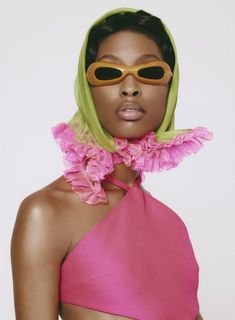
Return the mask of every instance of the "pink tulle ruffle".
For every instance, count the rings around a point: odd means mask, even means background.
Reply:
[[[96,204],[102,202],[107,202],[106,195],[101,185],[101,181],[114,170],[114,164],[123,163],[127,166],[131,166],[133,170],[137,171],[142,175],[144,171],[149,172],[158,172],[176,167],[181,162],[184,157],[197,152],[203,145],[204,141],[212,139],[212,133],[203,127],[198,127],[190,131],[176,136],[169,142],[156,142],[155,133],[151,132],[141,139],[134,139],[130,144],[126,139],[114,138],[117,148],[116,152],[112,153],[98,146],[93,146],[79,143],[76,139],[75,132],[65,123],[61,123],[52,129],[53,135],[59,144],[64,156],[64,160],[67,168],[64,172],[65,179],[71,184],[73,191],[79,195],[81,200],[90,204]]]
[[[127,166],[131,166],[135,171],[158,172],[176,167],[181,162],[185,156],[195,153],[203,146],[203,141],[212,139],[212,133],[203,127],[198,127],[188,132],[176,136],[169,142],[156,142],[155,133],[151,132],[141,139],[134,139],[131,144],[127,143],[126,139],[114,139],[118,148],[117,152],[113,156],[115,163],[124,162]]]

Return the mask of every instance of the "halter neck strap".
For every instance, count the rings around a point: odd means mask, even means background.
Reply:
[[[136,179],[133,185],[131,186],[128,185],[120,180],[117,179],[111,176],[108,176],[104,179],[107,181],[127,191],[128,191],[132,188],[137,186],[138,188],[141,183],[141,178],[139,175]]]

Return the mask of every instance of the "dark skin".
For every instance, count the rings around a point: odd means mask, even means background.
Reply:
[[[63,320],[104,320],[131,319],[62,303],[58,306],[59,294],[59,280],[61,264],[68,254],[90,230],[94,226],[100,222],[116,205],[124,195],[125,191],[107,182],[102,183],[107,195],[108,202],[104,204],[90,205],[82,202],[62,176],[51,184],[29,196],[21,204],[17,217],[12,238],[11,249],[15,304],[16,320],[53,320],[58,319],[58,311]],[[163,119],[166,105],[168,86],[154,86],[140,83],[129,74],[122,82],[111,86],[91,87],[91,91],[99,119],[103,127],[114,136],[125,137],[130,139],[142,136],[158,127]],[[128,31],[122,31],[110,36],[100,44],[97,59],[130,65],[151,61],[162,58],[160,50],[152,40],[141,34]],[[136,121],[128,121],[119,119],[116,114],[117,105],[124,100],[133,101],[138,101],[144,109],[143,117]],[[131,186],[136,178],[138,173],[121,163],[115,167],[112,176]],[[126,44],[127,39],[129,44],[127,49]],[[202,319],[199,314],[197,320]]]

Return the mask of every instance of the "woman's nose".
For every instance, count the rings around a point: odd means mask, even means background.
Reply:
[[[138,81],[131,75],[127,75],[123,81],[121,82],[120,91],[120,96],[124,97],[128,96],[132,96],[137,97],[142,95],[141,90],[138,84]]]

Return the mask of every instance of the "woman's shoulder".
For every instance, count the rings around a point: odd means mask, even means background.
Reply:
[[[49,218],[58,220],[65,212],[64,207],[69,208],[69,205],[73,202],[74,194],[71,189],[71,188],[63,176],[62,176],[57,179],[49,184],[27,196],[27,197],[23,199],[20,205],[19,209],[19,213],[28,216],[34,216],[38,218],[42,217]],[[77,201],[77,205],[79,208],[79,201]]]
[[[57,296],[57,292],[59,284],[60,266],[70,247],[71,243],[71,233],[68,227],[71,225],[66,218],[66,206],[70,201],[71,198],[69,188],[63,178],[60,178],[50,184],[26,197],[20,205],[17,216],[12,235],[11,244],[11,257],[16,300],[16,304],[24,306],[27,300],[31,306],[38,305],[44,306],[47,300],[50,311],[43,311],[54,315],[58,301]],[[26,315],[27,309],[24,312]]]
[[[13,239],[15,239],[17,244],[25,240],[29,246],[27,239],[39,239],[38,243],[42,243],[42,236],[45,241],[45,248],[46,243],[57,244],[59,253],[62,257],[66,252],[70,246],[71,238],[71,233],[72,225],[70,217],[72,215],[69,213],[74,211],[75,206],[74,202],[76,201],[76,209],[78,213],[81,202],[75,197],[73,192],[68,184],[62,176],[46,186],[27,196],[20,204],[16,219],[13,235]]]

